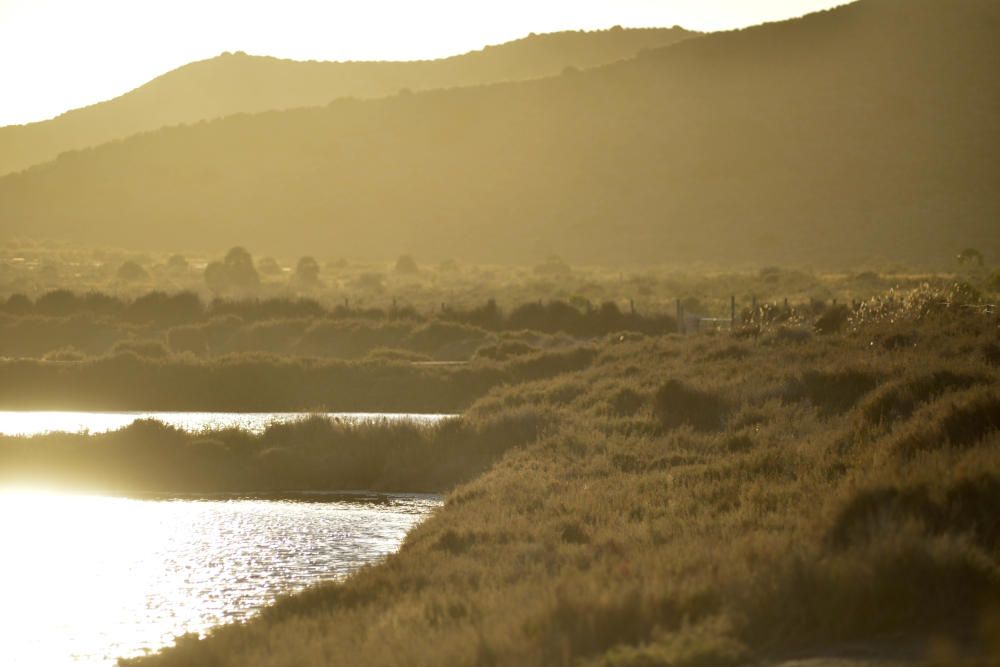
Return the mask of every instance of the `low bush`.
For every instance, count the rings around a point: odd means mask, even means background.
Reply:
[[[672,379],[660,386],[653,398],[654,414],[664,428],[669,429],[687,425],[699,430],[707,431],[720,429],[729,412],[729,404],[718,394],[692,387],[676,379]]]

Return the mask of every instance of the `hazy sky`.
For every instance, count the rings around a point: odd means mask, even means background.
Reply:
[[[842,4],[846,0],[491,0],[157,0],[0,0],[0,125],[41,120],[74,108],[117,96],[165,72],[192,61],[211,57],[227,50],[297,59],[338,60],[430,58],[451,55],[524,36],[530,32],[606,28],[618,24],[631,27],[680,25],[701,31],[727,29],[796,16]]]

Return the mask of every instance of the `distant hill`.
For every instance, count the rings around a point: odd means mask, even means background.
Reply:
[[[422,259],[445,257],[483,261],[534,261],[552,251],[574,261],[686,261],[849,264],[883,259],[918,262],[949,261],[960,247],[976,246],[993,261],[1000,255],[1000,28],[1000,4],[992,0],[865,0],[796,20],[692,39],[624,62],[540,80],[444,90],[365,101],[342,100],[323,108],[246,115],[154,132],[60,157],[57,161],[0,180],[0,235],[48,236],[142,248],[248,246],[255,254],[308,252],[322,256],[391,257],[407,251]]]
[[[617,29],[589,32],[566,32],[537,35],[462,55],[438,60],[405,62],[304,62],[231,53],[183,66],[115,99],[66,113],[52,120],[17,126],[0,127],[0,175],[55,158],[62,151],[97,145],[134,134],[176,124],[196,122],[241,113],[323,105],[339,97],[375,98],[393,94],[404,88],[413,91],[538,78],[557,74],[567,67],[588,68],[634,57],[640,50],[667,46],[696,34],[679,28],[663,29]]]

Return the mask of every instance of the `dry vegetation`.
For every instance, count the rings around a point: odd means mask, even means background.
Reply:
[[[434,426],[387,423],[350,425],[317,418],[253,435],[235,430],[190,434],[145,420],[113,434],[0,437],[0,481],[34,481],[115,493],[280,493],[305,489],[447,492],[444,506],[409,534],[399,552],[349,578],[281,599],[249,622],[183,638],[159,654],[120,661],[134,667],[440,666],[725,667],[844,657],[869,664],[1000,665],[1000,290],[997,173],[1000,5],[994,0],[864,0],[797,20],[702,36],[676,29],[544,35],[442,61],[418,63],[297,63],[232,54],[188,66],[118,99],[41,124],[0,130],[0,409],[461,412]],[[185,249],[183,255],[112,250],[111,245]],[[211,255],[237,237],[268,252],[256,258],[242,247]],[[534,262],[531,266],[461,265],[448,260]],[[818,274],[819,266],[855,267],[855,273]],[[288,256],[306,246],[327,256]],[[395,262],[358,261],[402,253]]]
[[[229,432],[188,436],[147,423],[102,438],[86,451],[74,438],[4,439],[0,452],[7,462],[34,452],[37,475],[56,474],[39,451],[70,453],[78,476],[121,488],[121,479],[162,489],[183,481],[187,488],[369,487],[396,491],[452,488],[442,509],[408,536],[399,554],[346,580],[284,599],[247,624],[219,628],[203,640],[187,636],[162,654],[124,663],[146,666],[443,665],[725,666],[840,655],[940,665],[993,664],[1000,658],[1000,448],[1000,334],[995,313],[956,302],[956,294],[923,288],[868,301],[842,318],[830,307],[807,318],[758,314],[733,334],[607,337],[570,369],[492,387],[457,420],[424,430],[404,426],[344,427],[314,421],[253,437]],[[842,332],[825,334],[830,321],[841,322]]]

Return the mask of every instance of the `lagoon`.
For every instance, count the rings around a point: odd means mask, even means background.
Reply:
[[[34,490],[0,489],[0,592],[0,624],[6,637],[0,644],[0,666],[109,667],[120,657],[132,657],[170,645],[176,635],[205,632],[213,626],[247,619],[278,596],[324,580],[337,579],[396,550],[409,529],[442,503],[434,495],[300,495],[298,500],[266,500],[248,497],[143,499],[51,493]]]

